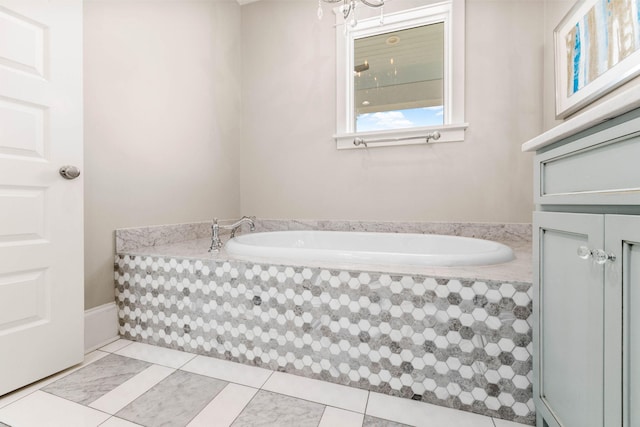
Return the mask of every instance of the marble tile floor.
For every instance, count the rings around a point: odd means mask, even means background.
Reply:
[[[120,339],[86,355],[84,363],[0,398],[0,427],[86,427],[93,426],[114,427],[157,426],[258,427],[262,426],[325,427],[393,427],[414,426],[437,427],[517,427],[522,425],[511,422],[377,393],[207,357]]]

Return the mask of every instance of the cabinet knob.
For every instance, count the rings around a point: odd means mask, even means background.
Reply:
[[[594,251],[593,252],[594,259],[596,263],[601,265],[606,263],[608,261],[615,262],[616,258],[614,254],[607,254],[604,250],[600,249],[598,249]]]
[[[604,264],[608,261],[614,262],[616,260],[616,256],[613,254],[607,254],[604,250],[600,249],[591,250],[586,246],[580,246],[577,250],[577,255],[582,259],[589,259],[591,256],[595,262],[600,265]]]
[[[577,251],[578,256],[582,259],[587,259],[593,255],[592,251],[587,247],[585,246],[580,246]]]

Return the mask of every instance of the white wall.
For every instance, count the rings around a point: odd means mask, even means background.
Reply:
[[[530,222],[532,207],[531,154],[521,154],[520,144],[541,132],[543,125],[544,2],[522,0],[467,0],[466,119],[469,123],[466,142],[337,152],[332,136],[335,130],[335,33],[330,8],[325,5],[325,20],[317,22],[314,1],[265,0],[239,7],[234,0],[85,0],[85,183],[86,309],[113,301],[113,229],[124,227],[206,220],[214,216],[233,217],[243,213],[272,218],[508,222]],[[390,4],[412,6],[429,3],[424,0],[402,0]]]
[[[240,28],[241,10],[235,1],[203,0],[87,0],[84,12],[85,166],[85,307],[89,308],[113,301],[113,232],[115,228],[160,224],[201,221],[215,217],[234,217],[240,213],[238,151],[240,128]]]
[[[530,222],[532,209],[532,157],[520,152],[520,144],[541,132],[543,120],[543,2],[523,0],[466,0],[466,120],[470,123],[465,143],[337,151],[332,136],[335,131],[335,34],[332,15],[325,5],[325,19],[319,23],[315,17],[316,2],[276,0],[265,0],[242,7],[243,129],[241,164],[241,213],[274,218],[508,222]],[[420,5],[429,1],[402,0],[402,4]]]

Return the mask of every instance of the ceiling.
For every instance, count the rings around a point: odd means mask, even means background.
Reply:
[[[442,23],[437,23],[386,33],[354,40],[354,46],[355,52],[354,65],[368,64],[367,70],[356,75],[356,88],[361,89],[443,79],[444,41],[444,27]]]

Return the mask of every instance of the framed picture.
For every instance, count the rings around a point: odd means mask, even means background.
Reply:
[[[555,62],[556,118],[565,118],[593,101],[640,74],[640,0],[579,0],[554,30]]]

